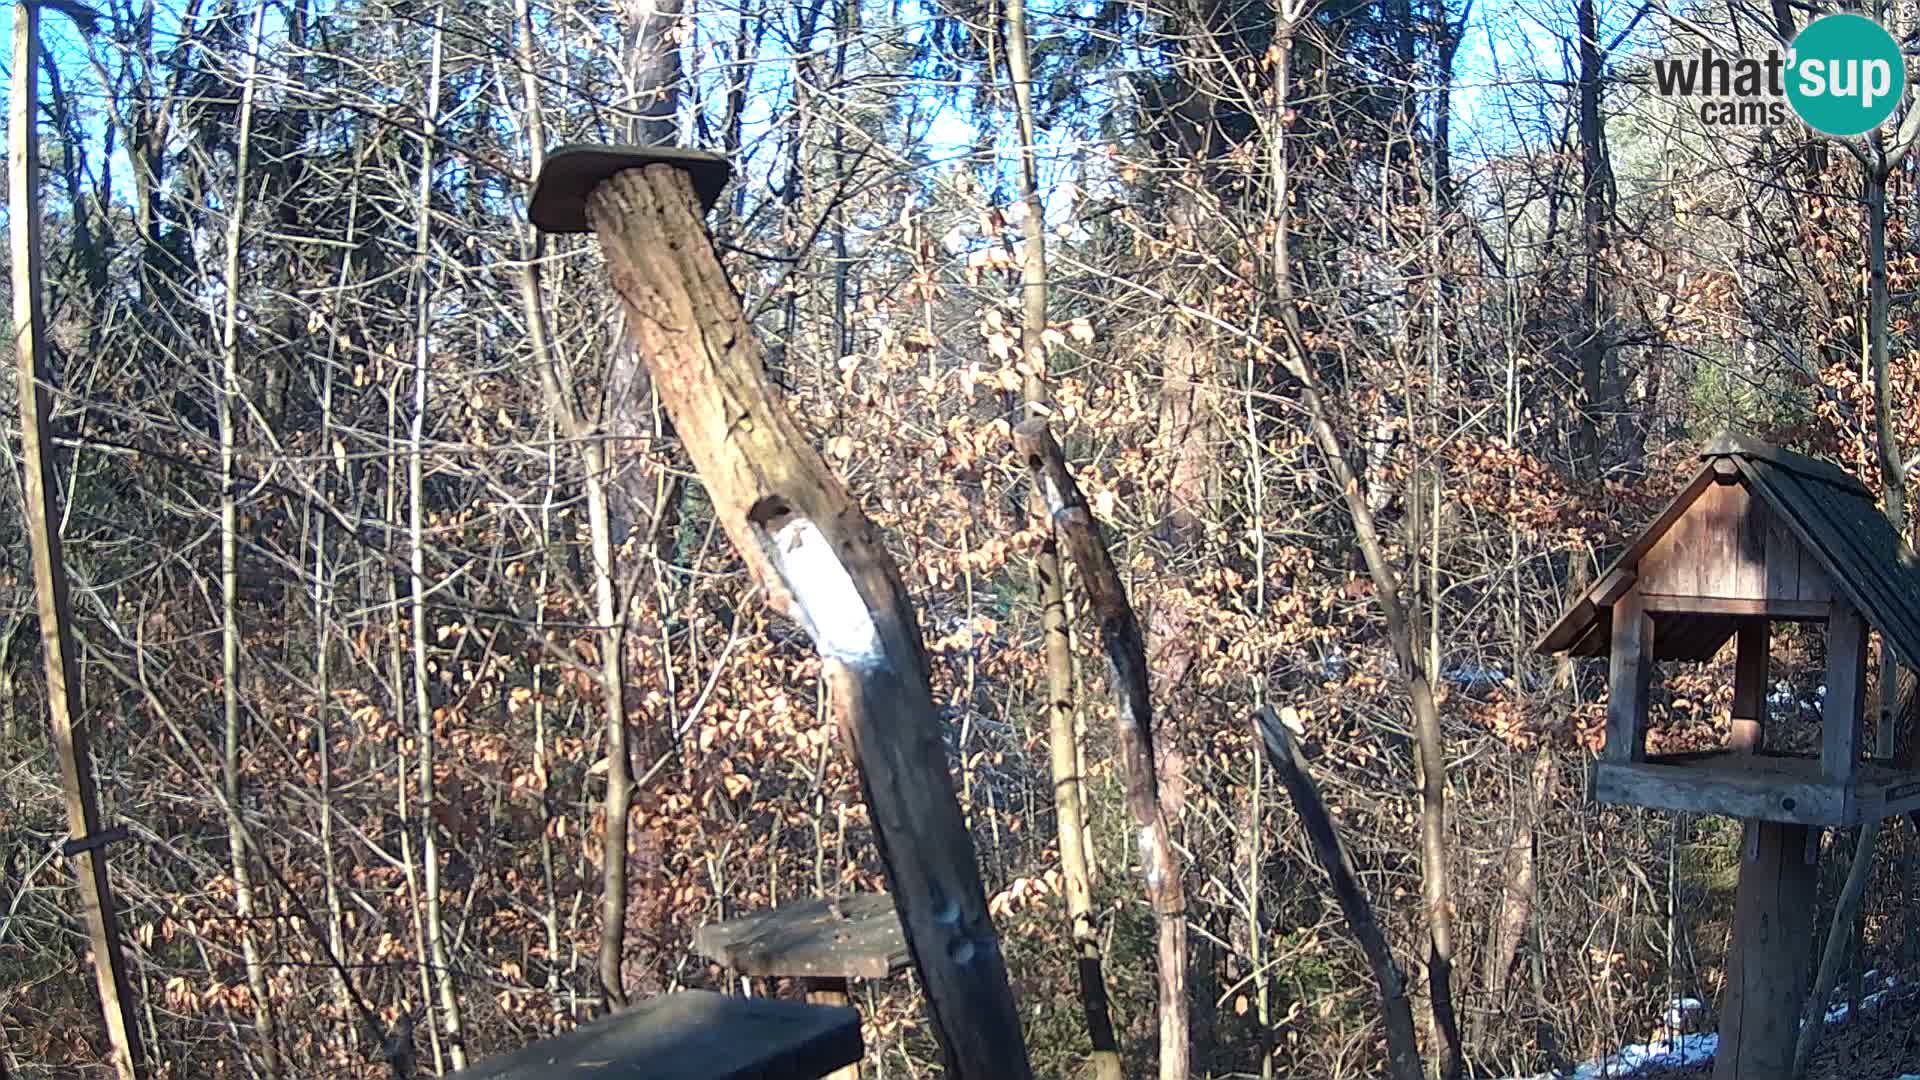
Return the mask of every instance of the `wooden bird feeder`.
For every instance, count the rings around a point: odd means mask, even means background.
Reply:
[[[905,970],[912,962],[893,902],[888,895],[868,893],[829,899],[814,898],[730,920],[703,925],[695,931],[694,950],[740,976],[800,979],[811,1003],[843,1007],[851,1004],[849,982],[854,979],[885,979]],[[857,1080],[860,1074],[857,1061],[830,1075],[833,1080]]]
[[[1920,666],[1920,563],[1858,480],[1830,464],[1726,433],[1701,454],[1703,465],[1674,500],[1544,635],[1539,651],[1610,658],[1606,745],[1592,772],[1592,791],[1599,802],[1741,818],[1746,824],[1715,1080],[1773,1080],[1790,1074],[1816,903],[1814,866],[1821,828],[1853,825],[1920,808],[1920,774],[1863,757],[1863,706],[1869,629],[1876,629],[1905,665]],[[1648,756],[1648,686],[1655,660],[1709,661],[1732,638],[1737,645],[1730,745],[1715,751]],[[1769,627],[1775,620],[1825,624],[1827,662],[1819,755],[1798,757],[1765,747]]]

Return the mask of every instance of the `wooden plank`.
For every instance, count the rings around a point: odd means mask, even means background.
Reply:
[[[1769,652],[1769,624],[1763,617],[1742,620],[1737,631],[1734,694],[1731,712],[1731,748],[1738,752],[1753,752],[1760,747],[1765,723]]]
[[[1605,754],[1610,761],[1639,761],[1645,757],[1648,697],[1655,645],[1653,619],[1642,610],[1641,595],[1637,588],[1621,596],[1612,607],[1612,637],[1610,653],[1609,694]]]
[[[642,162],[601,182],[588,197],[587,216],[600,240],[612,283],[624,302],[630,346],[645,360],[664,408],[711,499],[716,518],[773,607],[805,627],[821,660],[837,718],[862,782],[883,863],[949,1077],[1024,1080],[1032,1074],[997,932],[988,908],[974,848],[954,790],[921,634],[905,585],[877,530],[805,435],[766,375],[763,350],[706,232],[692,179],[675,164]]]
[[[1920,773],[1909,772],[1896,781],[1859,785],[1859,812],[1862,820],[1873,820],[1920,811]]]
[[[1601,759],[1593,768],[1593,796],[1600,802],[1692,813],[1830,826],[1858,823],[1844,789],[1816,776],[1804,777],[1765,768],[1766,757],[1742,755],[1741,761],[1753,763],[1749,768],[1723,764],[1732,755],[1725,754],[1685,764],[1662,761],[1618,762]]]
[[[1600,617],[1600,611],[1612,603],[1596,604],[1594,597],[1599,590],[1616,581],[1615,571],[1633,572],[1644,564],[1650,551],[1699,494],[1716,481],[1710,463],[1694,474],[1628,548],[1601,573],[1594,586],[1575,598],[1535,644],[1536,651],[1549,654],[1564,651],[1578,643],[1588,640],[1593,625]]]
[[[1740,569],[1737,596],[1763,598],[1767,596],[1766,536],[1770,511],[1763,499],[1754,498],[1742,484],[1739,499],[1740,506],[1736,523],[1738,542],[1735,553]]]
[[[1636,577],[1635,571],[1629,568],[1617,568],[1604,575],[1591,591],[1593,602],[1598,605],[1609,607],[1634,584]]]
[[[1831,606],[1825,602],[1789,601],[1766,598],[1745,598],[1708,595],[1678,595],[1659,593],[1642,594],[1643,609],[1653,613],[1677,613],[1745,617],[1756,616],[1794,620],[1813,620],[1826,618]]]
[[[1714,1080],[1780,1080],[1791,1075],[1800,1007],[1807,988],[1807,955],[1817,903],[1817,869],[1804,858],[1808,836],[1806,826],[1765,821],[1746,822],[1749,842],[1743,844],[1732,941],[1728,950],[1727,981],[1720,1008],[1720,1048],[1715,1060]]]
[[[1859,755],[1864,739],[1864,697],[1867,651],[1867,626],[1856,609],[1844,599],[1836,599],[1827,626],[1827,652],[1826,693],[1823,706],[1821,763],[1824,776],[1839,782],[1851,782],[1859,767]]]
[[[1666,532],[1653,546],[1639,566],[1639,587],[1641,591],[1688,595],[1699,594],[1698,551],[1704,535],[1702,510],[1707,495],[1716,485],[1708,484],[1680,516],[1669,525]]]
[[[1798,595],[1801,601],[1829,603],[1838,593],[1818,556],[1803,545],[1798,548]]]
[[[1698,592],[1704,595],[1734,598],[1754,595],[1743,591],[1740,534],[1745,498],[1744,489],[1736,485],[1717,483],[1702,494],[1700,511],[1702,538],[1701,548],[1697,555]]]
[[[1630,564],[1623,555],[1621,565],[1637,566],[1642,590],[1689,594],[1697,591],[1697,570],[1694,562],[1695,552],[1702,536],[1698,514],[1702,496],[1716,486],[1712,469],[1708,467],[1697,473],[1665,511],[1644,531],[1629,552],[1639,551]]]
[[[911,960],[892,899],[884,894],[862,893],[831,900],[815,898],[696,928],[694,950],[738,974],[763,977],[885,978],[908,967]]]
[[[1765,499],[1756,499],[1765,508],[1765,555],[1767,582],[1763,596],[1782,601],[1797,601],[1803,598],[1800,589],[1801,543],[1792,533],[1786,521]]]
[[[456,1080],[598,1080],[615,1077],[644,1077],[648,1080],[814,1080],[859,1060],[864,1052],[858,1011],[768,998],[740,998],[704,991],[689,991],[665,995],[451,1075]]]

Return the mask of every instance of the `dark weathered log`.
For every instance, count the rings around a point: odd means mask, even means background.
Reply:
[[[1161,1016],[1162,1076],[1168,1075],[1167,1047],[1183,1051],[1188,1042],[1187,935],[1182,867],[1172,844],[1159,794],[1152,740],[1153,729],[1147,665],[1141,631],[1109,551],[1084,497],[1067,468],[1062,454],[1044,421],[1033,418],[1015,427],[1012,438],[1047,506],[1055,532],[1072,557],[1097,620],[1119,700],[1116,712],[1117,741],[1127,805],[1141,828],[1140,847],[1148,894],[1157,918]],[[1184,1071],[1183,1053],[1174,1066]]]
[[[1347,853],[1307,767],[1290,734],[1270,707],[1263,706],[1256,715],[1256,726],[1269,758],[1303,822],[1319,862],[1328,874],[1337,901],[1374,974],[1382,1007],[1392,1075],[1398,1080],[1420,1080],[1423,1074],[1405,983],[1373,914],[1371,903],[1359,885]]]
[[[601,241],[613,284],[625,301],[631,343],[646,360],[663,404],[712,499],[717,518],[775,608],[803,624],[824,660],[840,724],[858,766],[908,946],[920,975],[951,1078],[1027,1078],[1030,1070],[998,940],[954,789],[930,689],[923,642],[903,584],[875,529],[778,401],[764,374],[762,352],[707,236],[692,176],[674,164],[652,163],[620,172],[591,189],[586,214]]]

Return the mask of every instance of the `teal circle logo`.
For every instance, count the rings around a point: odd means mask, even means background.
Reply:
[[[1899,46],[1890,33],[1872,19],[1856,14],[1833,14],[1811,21],[1794,40],[1788,58],[1787,96],[1796,113],[1814,130],[1840,138],[1859,135],[1880,126],[1892,115],[1905,89],[1905,66]]]

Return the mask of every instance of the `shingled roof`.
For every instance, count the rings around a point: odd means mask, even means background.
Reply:
[[[1661,514],[1559,618],[1536,645],[1539,652],[1605,656],[1610,644],[1610,605],[1632,582],[1642,560],[1714,482],[1722,461],[1731,462],[1745,491],[1762,503],[1818,563],[1832,583],[1883,636],[1907,666],[1920,668],[1920,560],[1874,503],[1873,496],[1859,480],[1834,465],[1733,433],[1719,435],[1701,454],[1702,467]],[[1707,615],[1677,615],[1656,639],[1657,658],[1710,659],[1737,625],[1732,617]]]

